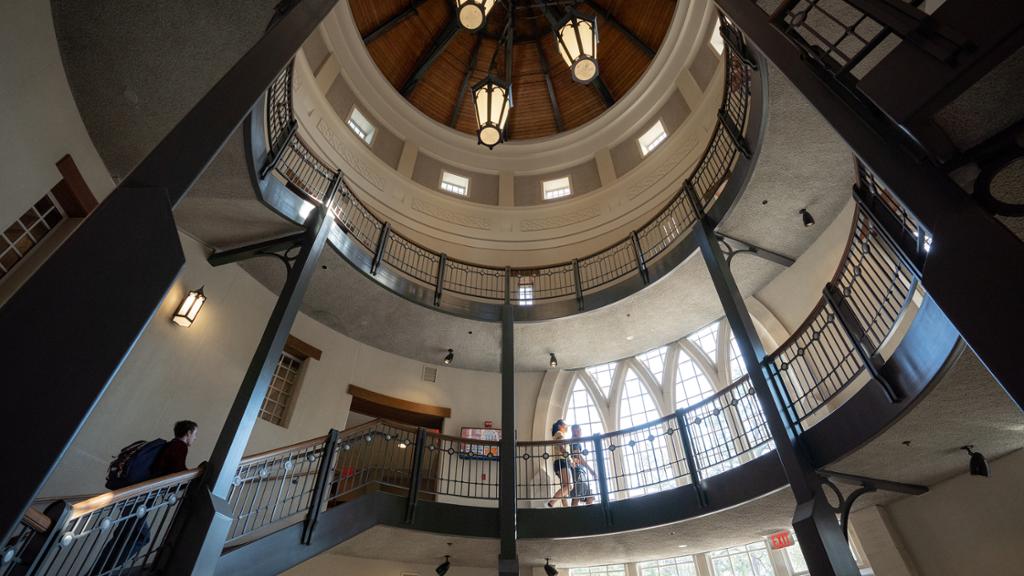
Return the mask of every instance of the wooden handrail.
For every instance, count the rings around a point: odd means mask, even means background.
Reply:
[[[201,471],[196,469],[179,472],[127,487],[109,492],[103,493],[73,505],[69,519],[74,519],[89,513],[131,498],[144,495],[162,488],[192,480],[198,477]]]
[[[49,530],[51,523],[50,518],[35,508],[29,508],[26,512],[22,519],[22,523],[37,532],[44,533]]]

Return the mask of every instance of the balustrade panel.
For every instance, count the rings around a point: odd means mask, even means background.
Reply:
[[[461,438],[431,433],[426,433],[421,472],[420,494],[429,495],[441,500],[457,503],[467,500],[479,505],[481,501],[497,501],[499,494],[499,443]]]

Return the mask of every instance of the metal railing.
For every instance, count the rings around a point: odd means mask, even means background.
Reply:
[[[665,254],[689,232],[698,216],[687,196],[693,191],[702,209],[708,209],[717,199],[740,155],[749,156],[749,148],[743,138],[747,126],[753,64],[746,57],[741,35],[724,20],[721,25],[730,39],[725,51],[726,66],[723,97],[714,131],[701,159],[685,184],[658,214],[626,238],[598,252],[574,261],[526,269],[482,265],[455,260],[421,245],[392,230],[389,224],[371,212],[357,197],[349,180],[345,179],[343,195],[333,209],[337,222],[370,256],[375,256],[368,272],[375,276],[382,265],[434,292],[434,305],[439,307],[442,294],[450,292],[477,302],[502,303],[507,299],[518,305],[526,306],[545,301],[577,299],[581,311],[585,296],[638,274],[648,283],[647,265]],[[261,176],[272,171],[292,189],[315,203],[321,201],[336,171],[329,163],[316,155],[295,132],[295,121],[291,107],[292,68],[288,66],[267,92],[267,130],[270,152]]]

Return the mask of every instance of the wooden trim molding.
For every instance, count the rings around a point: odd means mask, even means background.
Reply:
[[[285,346],[285,351],[304,360],[309,359],[320,360],[322,355],[322,351],[314,346],[303,341],[289,334]]]
[[[98,201],[85,181],[71,155],[67,154],[55,163],[63,179],[51,189],[53,195],[67,216],[73,218],[83,218],[91,213],[98,205]]]
[[[421,404],[377,393],[355,385],[350,384],[347,392],[355,398],[359,398],[366,401],[403,411],[445,418],[451,418],[451,409],[447,407],[443,407]]]

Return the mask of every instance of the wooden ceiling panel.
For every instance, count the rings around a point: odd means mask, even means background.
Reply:
[[[468,72],[468,88],[486,76],[493,57],[494,74],[505,77],[505,48],[499,41],[508,16],[504,4],[499,4],[490,15],[484,32],[475,34],[459,29],[435,59],[428,58],[454,16],[452,0],[349,0],[358,29],[363,36],[392,24],[368,43],[368,53],[394,88],[412,87],[407,94],[408,101],[440,124],[452,125],[459,131],[475,134],[476,122],[469,91],[461,91]],[[549,136],[560,131],[582,126],[604,112],[608,107],[593,85],[580,85],[572,81],[569,70],[557,52],[553,35],[538,1],[519,0],[516,13],[513,64],[513,103],[508,126],[509,139],[527,139]],[[599,15],[598,24],[601,40],[598,54],[600,77],[615,101],[632,89],[649,65],[652,58],[637,40],[656,51],[665,37],[675,8],[675,0],[583,0],[576,5],[581,14],[605,13],[614,23]],[[545,58],[557,107],[553,105],[545,77],[545,67],[540,58]],[[474,66],[470,67],[479,37],[479,49]],[[558,12],[561,8],[548,2],[547,6]],[[409,83],[419,69],[418,82]]]

